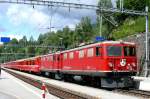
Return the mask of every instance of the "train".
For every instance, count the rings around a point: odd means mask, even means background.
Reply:
[[[100,42],[87,45],[81,46],[71,49],[59,51],[45,55],[38,56],[30,58],[7,62],[2,64],[3,66],[4,67],[12,69],[24,71],[37,73],[42,75],[46,75],[52,78],[61,80],[61,79],[65,80],[78,81],[87,81],[85,82],[90,83],[92,82],[100,87],[113,88],[119,88],[132,87],[134,82],[133,81],[132,76],[135,76],[138,70],[137,58],[136,53],[136,45],[135,43],[119,41],[102,41],[104,42]]]

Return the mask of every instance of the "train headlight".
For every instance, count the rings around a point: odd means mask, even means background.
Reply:
[[[132,63],[132,66],[135,67],[137,65],[134,63]]]
[[[132,64],[128,64],[127,67],[128,70],[132,71],[133,69],[131,65]]]
[[[114,64],[111,62],[108,63],[109,67],[113,67]]]
[[[126,59],[121,59],[120,64],[121,66],[125,66],[126,64]]]

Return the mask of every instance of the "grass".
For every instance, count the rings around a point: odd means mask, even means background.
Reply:
[[[123,24],[112,31],[113,37],[116,39],[118,39],[131,35],[142,32],[145,32],[145,21],[146,21],[145,17],[139,17],[135,19],[133,18],[129,18],[125,20]],[[149,20],[150,20],[150,18],[149,16]],[[150,26],[149,24],[149,29],[150,27]],[[149,22],[150,25],[150,22],[150,21]]]

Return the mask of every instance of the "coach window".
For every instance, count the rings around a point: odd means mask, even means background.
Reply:
[[[57,56],[53,55],[53,61],[56,61],[56,57]]]
[[[53,61],[53,57],[51,56],[50,55],[50,60]]]
[[[63,56],[65,61],[67,58],[67,53],[66,52]]]
[[[52,61],[51,56],[49,56],[49,61]]]
[[[45,57],[43,57],[43,61],[45,61]]]
[[[47,57],[47,61],[50,61],[50,59],[48,55]]]
[[[94,53],[93,55],[94,51],[93,48],[89,48],[87,52],[87,57],[93,57]]]
[[[50,61],[50,59],[48,55],[47,57],[47,61]]]
[[[96,56],[100,56],[101,54],[101,48],[102,47],[98,46],[96,48]]]
[[[71,59],[75,58],[74,57],[74,53],[72,52],[70,52],[69,57]]]
[[[31,60],[31,65],[34,65],[34,60]]]
[[[79,53],[79,58],[83,58],[84,56],[84,50],[80,50]]]

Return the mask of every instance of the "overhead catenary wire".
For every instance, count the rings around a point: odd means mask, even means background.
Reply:
[[[145,16],[147,15],[147,12],[143,11],[131,10],[125,9],[109,8],[105,8],[100,6],[94,5],[82,4],[74,3],[58,2],[54,1],[40,0],[1,0],[0,3],[10,3],[19,4],[34,5],[34,6],[37,5],[45,6],[60,7],[74,8],[79,9],[88,9],[100,11],[106,12],[121,13],[131,14]]]

